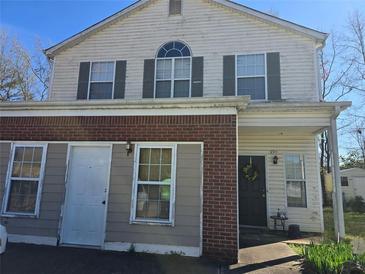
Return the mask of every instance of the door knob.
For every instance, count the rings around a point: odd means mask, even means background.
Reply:
[[[104,206],[106,203],[105,199],[102,203]]]

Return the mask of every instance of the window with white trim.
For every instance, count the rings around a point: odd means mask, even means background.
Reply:
[[[304,160],[304,156],[299,154],[289,154],[285,156],[286,185],[287,199],[287,203],[288,207],[307,207],[306,189],[305,166]]]
[[[44,170],[46,154],[46,145],[25,145],[17,144],[13,146],[11,159],[12,159],[7,178],[7,184],[6,193],[3,206],[3,213],[7,214],[36,215],[39,207],[42,181]]]
[[[155,98],[187,97],[190,97],[191,75],[191,52],[187,45],[186,45],[181,42],[176,41],[174,42],[170,42],[161,47],[157,55],[156,63],[155,88]]]
[[[173,211],[175,187],[175,160],[176,148],[174,145],[168,146],[147,146],[137,145],[136,151],[137,155],[137,160],[135,163],[135,172],[132,215],[132,221],[142,222],[173,223]]]
[[[236,60],[237,74],[237,95],[250,95],[252,100],[266,100],[266,81],[265,54],[251,54],[249,55],[238,55]]]
[[[89,93],[88,98],[90,99],[113,99],[114,74],[115,66],[115,62],[91,62],[90,81]]]

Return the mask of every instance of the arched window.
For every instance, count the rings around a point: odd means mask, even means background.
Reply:
[[[159,50],[157,54],[156,67],[155,98],[186,97],[190,97],[191,75],[191,52],[188,46],[183,43],[178,41],[170,42],[163,45]]]
[[[175,57],[184,57],[191,56],[191,53],[189,47],[183,43],[178,41],[173,41],[175,42],[170,42],[163,45],[158,52],[157,58]]]

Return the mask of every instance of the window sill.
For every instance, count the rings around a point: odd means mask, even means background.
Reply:
[[[35,214],[30,214],[14,213],[2,213],[1,212],[0,217],[5,218],[25,218],[32,219],[36,219],[39,217]]]
[[[172,227],[175,225],[171,222],[167,221],[160,221],[144,220],[133,220],[129,222],[131,223],[129,224],[136,225],[149,225],[164,226],[168,226]]]

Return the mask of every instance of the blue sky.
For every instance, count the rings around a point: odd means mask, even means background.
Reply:
[[[61,41],[120,10],[134,2],[134,0],[105,0],[101,1],[95,0],[0,0],[0,26],[8,30],[11,35],[15,35],[28,49],[33,49],[36,38],[40,39],[44,48],[51,46]],[[343,30],[347,19],[350,13],[356,9],[365,14],[365,0],[235,0],[238,2],[258,10],[265,12],[270,11],[284,19],[325,32],[330,32],[333,30]],[[345,143],[348,142],[346,136],[340,136],[340,143],[341,151],[344,152]],[[353,95],[344,99],[362,103],[363,101],[359,96]]]

